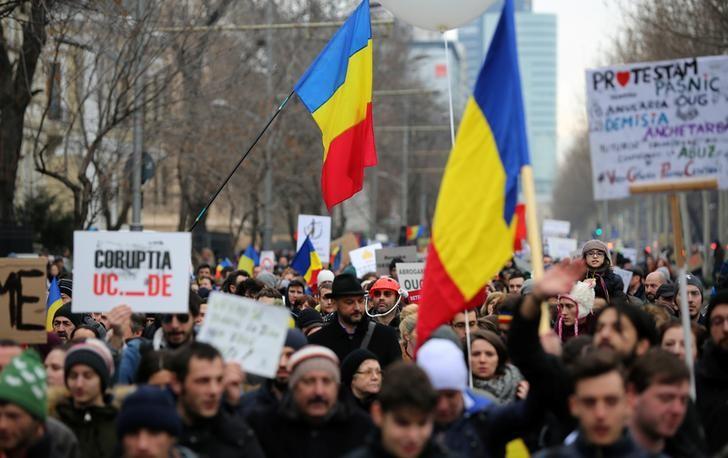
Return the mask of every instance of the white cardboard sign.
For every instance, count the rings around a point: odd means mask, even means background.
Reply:
[[[550,236],[565,237],[569,236],[571,223],[569,221],[548,219],[544,219],[543,224],[543,229],[542,231],[545,237]]]
[[[74,231],[74,277],[72,309],[74,313],[105,312],[120,304],[129,305],[135,312],[154,313],[184,313],[188,312],[189,274],[191,251],[191,233]]]
[[[409,292],[414,291],[421,290],[425,266],[425,262],[409,262],[407,263],[397,263],[396,268],[400,287]]]
[[[393,259],[400,258],[404,262],[417,262],[417,248],[414,246],[405,246],[403,247],[389,247],[380,249],[375,252],[377,270],[376,271],[378,275],[389,275],[389,266]]]
[[[619,65],[586,71],[587,105],[594,194],[595,199],[617,199],[630,196],[630,186],[654,184],[687,184],[698,181],[716,181],[721,190],[728,187],[728,62],[728,56],[713,56]]]
[[[637,254],[637,249],[635,248],[623,248],[619,251],[621,251],[622,255],[623,256],[628,259],[634,264],[638,263]]]
[[[548,246],[548,254],[554,258],[561,259],[569,258],[577,249],[577,239],[554,237],[549,237],[546,239]]]
[[[299,214],[298,218],[297,243],[296,251],[299,251],[308,235],[319,257],[324,264],[328,264],[330,255],[331,235],[331,217],[327,216],[311,215]]]
[[[205,321],[196,339],[214,345],[223,355],[224,360],[239,362],[245,372],[271,378],[275,377],[287,332],[290,315],[287,309],[283,307],[263,304],[247,298],[213,291],[209,298]]]
[[[627,293],[628,288],[633,275],[633,272],[619,268],[614,266],[613,271],[622,278],[623,284],[623,293]]]
[[[370,272],[376,272],[376,250],[381,249],[383,245],[380,243],[377,243],[370,245],[353,250],[349,252],[349,255],[352,266],[355,268],[357,277],[361,278],[366,274]]]
[[[260,262],[259,264],[262,270],[272,273],[274,271],[275,263],[275,251],[262,251],[260,255]]]

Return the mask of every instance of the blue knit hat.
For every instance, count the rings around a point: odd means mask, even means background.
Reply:
[[[149,385],[141,385],[135,392],[125,398],[117,418],[117,433],[120,440],[126,435],[144,428],[153,431],[161,431],[166,432],[175,437],[179,437],[182,427],[181,420],[177,412],[175,404],[170,393],[165,389]]]

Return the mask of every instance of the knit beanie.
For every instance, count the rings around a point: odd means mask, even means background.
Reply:
[[[71,302],[65,304],[56,311],[54,317],[64,317],[70,320],[74,325],[74,326],[78,326],[82,323],[83,319],[83,314],[78,314],[72,313],[72,307]]]
[[[288,347],[292,348],[297,351],[304,347],[308,343],[307,339],[303,333],[299,329],[293,328],[287,330],[287,333],[284,345],[284,347]]]
[[[341,364],[341,377],[342,385],[348,388],[351,385],[354,375],[364,361],[369,360],[378,360],[377,356],[369,350],[358,348],[345,357]]]
[[[171,395],[167,390],[152,385],[142,385],[136,391],[125,398],[116,420],[117,424],[117,432],[119,441],[126,435],[144,428],[155,432],[160,431],[166,432],[175,437],[179,437],[182,429],[182,423]]]
[[[335,353],[326,347],[315,345],[307,345],[292,355],[288,362],[289,378],[289,387],[294,387],[299,380],[307,373],[314,370],[325,371],[330,372],[337,384],[340,384],[340,379],[339,360]]]
[[[275,289],[276,285],[278,281],[275,275],[267,271],[262,271],[257,275],[256,279],[263,283],[266,287]]]
[[[317,280],[317,286],[320,288],[323,283],[328,282],[333,282],[335,275],[331,270],[323,269],[318,273]]]
[[[73,282],[71,279],[67,278],[63,278],[58,281],[58,285],[60,292],[61,293],[65,294],[70,297],[72,297]]]
[[[701,300],[702,300],[704,292],[704,290],[703,285],[701,281],[697,276],[690,274],[686,274],[687,285],[691,285],[697,287],[700,292],[701,296]]]
[[[46,373],[38,354],[33,350],[27,350],[15,357],[0,373],[0,400],[14,404],[25,410],[32,416],[41,421],[45,421],[47,416],[47,391]]]
[[[114,364],[112,355],[106,344],[98,339],[89,338],[83,342],[72,346],[66,355],[64,366],[64,370],[66,385],[71,368],[79,364],[83,364],[88,366],[97,373],[101,380],[102,391],[104,391],[109,387],[114,371]]]
[[[417,353],[417,365],[421,367],[427,374],[433,386],[437,390],[450,390],[465,391],[467,387],[468,371],[466,366],[463,352],[456,344],[449,340],[434,338],[429,340],[421,346]]]
[[[301,329],[304,329],[310,326],[317,324],[323,325],[323,319],[320,312],[319,312],[314,309],[306,308],[299,312],[298,319],[298,323]]]
[[[602,251],[605,255],[605,260],[612,266],[612,262],[610,252],[607,245],[601,240],[594,239],[585,243],[582,249],[582,257],[585,258],[587,253],[592,250],[597,250]]]

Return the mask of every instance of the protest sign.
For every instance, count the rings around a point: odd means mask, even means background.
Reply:
[[[399,257],[404,262],[417,262],[417,248],[414,246],[405,246],[403,247],[394,247],[382,248],[375,251],[376,263],[376,271],[378,275],[390,275],[389,267],[392,260]]]
[[[376,272],[376,258],[375,251],[382,248],[382,243],[377,243],[370,245],[353,250],[349,252],[349,255],[352,266],[355,268],[357,277],[361,278],[366,274],[370,272]]]
[[[397,263],[396,266],[397,274],[400,287],[409,292],[415,292],[421,290],[424,273],[425,264],[421,262],[409,262],[407,263]]]
[[[74,236],[74,284],[72,308],[75,313],[108,311],[115,306],[122,304],[129,305],[135,312],[152,313],[184,313],[188,312],[189,272],[191,253],[191,233],[117,232],[95,231],[91,232],[75,231]]]
[[[214,292],[210,295],[204,323],[197,337],[198,341],[206,342],[216,347],[222,354],[225,361],[234,361],[240,363],[245,372],[273,379],[278,368],[279,360],[287,332],[290,315],[286,308],[264,304],[235,295]]]
[[[623,248],[619,251],[621,251],[623,257],[628,259],[634,264],[638,263],[637,256],[637,249],[633,248]]]
[[[611,66],[586,72],[588,120],[594,193],[596,199],[616,199],[630,196],[630,187],[637,185],[670,184],[690,185],[695,182],[715,181],[722,190],[728,187],[728,67],[728,56],[716,56]]]
[[[570,258],[577,250],[577,240],[575,239],[555,237],[548,237],[546,240],[548,247],[548,252],[553,258],[560,259]]]
[[[542,230],[544,237],[552,236],[559,237],[565,237],[569,235],[570,231],[570,222],[568,221],[548,219],[544,219],[543,224],[543,230]]]
[[[300,249],[308,235],[319,257],[324,264],[328,264],[330,255],[331,235],[331,218],[328,216],[308,215],[300,214],[298,218],[297,245],[296,250]]]
[[[11,339],[20,343],[31,344],[46,343],[47,336],[45,328],[46,316],[47,287],[46,280],[46,258],[25,259],[11,258],[0,258],[0,338]]]
[[[262,270],[272,273],[274,271],[275,263],[275,255],[274,251],[262,251],[260,255],[260,266]]]
[[[633,275],[633,272],[619,268],[620,267],[614,267],[613,269],[614,273],[615,273],[621,277],[623,282],[623,287],[624,293],[627,293],[628,288]]]

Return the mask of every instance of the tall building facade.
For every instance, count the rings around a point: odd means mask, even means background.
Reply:
[[[557,129],[556,100],[557,90],[557,25],[556,16],[552,14],[533,13],[530,0],[515,0],[516,32],[529,143],[538,199],[543,203],[548,203],[551,199],[551,194],[556,171]],[[487,10],[485,14],[470,24],[458,30],[458,38],[465,50],[467,86],[471,90],[474,85],[498,21],[503,2],[499,1]]]

